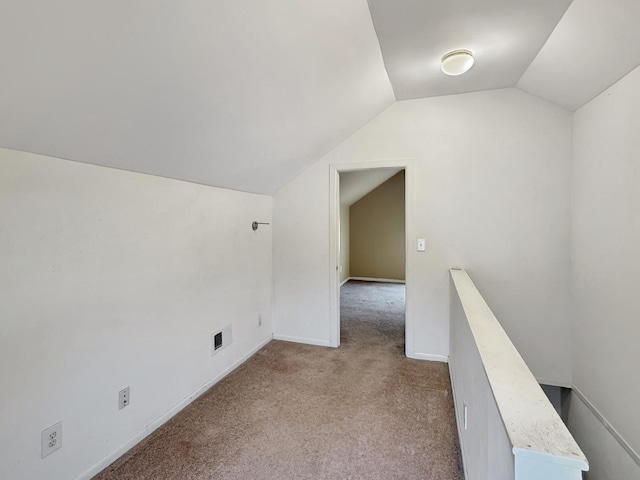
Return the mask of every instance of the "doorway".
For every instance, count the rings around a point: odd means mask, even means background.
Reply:
[[[414,349],[412,306],[413,271],[409,257],[411,240],[413,236],[413,162],[409,159],[396,161],[368,162],[353,164],[331,165],[330,190],[330,243],[331,345],[336,347],[340,345],[340,286],[347,281],[369,283],[368,287],[364,284],[348,284],[348,292],[351,296],[357,291],[370,293],[381,287],[380,294],[373,297],[394,296],[392,302],[397,303],[401,297],[404,302],[404,354],[413,359]],[[386,214],[393,214],[394,208],[390,205],[384,206],[383,198],[389,195],[388,190],[400,181],[404,183],[403,219],[400,234],[402,246],[397,247],[398,232],[394,239],[380,239],[376,242],[367,242],[363,252],[358,252],[358,262],[350,262],[351,253],[347,245],[352,244],[347,237],[345,217],[349,215],[351,205],[372,193],[371,205],[362,205],[357,209],[360,216],[367,217],[367,211],[383,208]],[[370,235],[379,235],[380,222],[371,230],[358,233],[363,239]],[[341,195],[341,182],[351,184]],[[394,249],[390,256],[382,254],[384,249]],[[386,188],[387,192],[374,192],[380,186]],[[359,184],[359,188],[352,189],[354,182]],[[381,304],[380,311],[386,310],[386,306]],[[392,179],[391,185],[383,185]],[[396,205],[395,210],[396,216],[398,212]],[[350,271],[353,264],[354,270]]]

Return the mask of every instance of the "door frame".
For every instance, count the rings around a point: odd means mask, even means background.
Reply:
[[[329,262],[330,296],[330,345],[337,348],[340,344],[340,315],[339,308],[340,304],[339,259],[339,241],[340,203],[339,174],[343,172],[351,172],[378,169],[404,169],[405,173],[405,355],[410,358],[415,358],[415,305],[413,299],[418,292],[414,292],[415,278],[413,252],[413,244],[415,236],[415,200],[414,177],[415,161],[411,159],[392,159],[390,160],[368,161],[353,163],[341,163],[329,164],[330,184],[330,217]]]

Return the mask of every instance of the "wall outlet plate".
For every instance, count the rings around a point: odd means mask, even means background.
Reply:
[[[59,422],[54,425],[42,431],[41,436],[41,458],[44,458],[62,447],[62,424],[63,423]]]
[[[127,387],[119,391],[119,410],[121,410],[126,407],[130,404],[130,387]]]

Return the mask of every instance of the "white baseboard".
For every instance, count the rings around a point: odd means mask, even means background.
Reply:
[[[273,339],[295,343],[307,344],[311,345],[320,346],[331,347],[329,340],[324,340],[308,338],[300,337],[278,334],[273,334]]]
[[[448,356],[432,354],[422,353],[415,353],[406,355],[410,358],[422,360],[432,361],[444,363],[448,363],[449,359]]]
[[[350,280],[352,279],[349,277],[347,278],[340,283],[340,286],[342,286]]]
[[[269,336],[250,351],[241,357],[235,362],[220,373],[197,389],[197,390],[170,409],[140,431],[114,451],[75,478],[75,480],[89,480],[99,473],[160,427],[190,404],[210,388],[221,380],[242,364],[272,340],[272,336]]]
[[[347,280],[363,281],[370,282],[392,283],[405,284],[405,280],[391,279],[381,278],[359,277],[350,277]]]

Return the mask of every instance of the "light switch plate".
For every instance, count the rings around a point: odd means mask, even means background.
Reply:
[[[417,250],[420,251],[425,251],[426,246],[426,242],[425,239],[418,239],[417,242]]]

